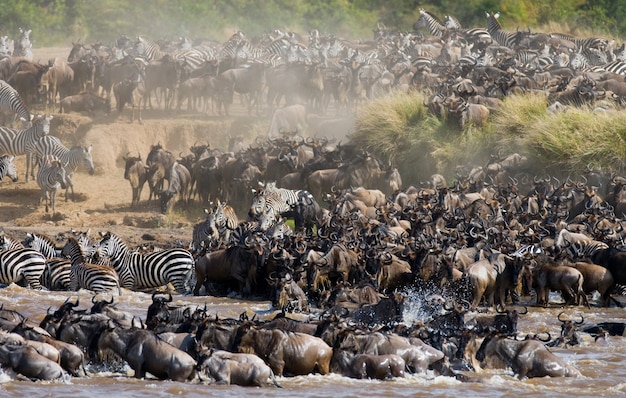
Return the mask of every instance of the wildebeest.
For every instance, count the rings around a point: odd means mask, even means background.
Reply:
[[[253,240],[249,240],[250,244],[246,247],[242,246],[233,246],[226,249],[207,253],[197,259],[195,269],[196,271],[197,281],[193,291],[194,295],[198,295],[202,284],[209,291],[209,283],[216,282],[229,285],[234,283],[237,287],[238,293],[247,296],[251,294],[256,284],[256,278],[257,268],[259,264],[260,254],[255,245]]]
[[[59,113],[80,112],[85,112],[91,115],[95,114],[96,111],[102,111],[106,114],[109,114],[111,110],[110,101],[109,99],[102,98],[91,92],[86,91],[78,94],[65,97],[60,102]]]
[[[132,194],[131,207],[134,207],[139,204],[142,189],[147,180],[147,172],[146,167],[142,160],[140,154],[136,157],[128,156],[129,157],[124,156],[123,159],[125,163],[124,179],[129,180],[132,190]]]
[[[142,122],[141,106],[145,89],[144,81],[138,73],[134,78],[127,78],[114,84],[113,87],[114,96],[116,101],[116,108],[120,116],[126,104],[128,104],[132,107],[130,121],[133,122],[135,115],[135,109],[137,109],[139,122]]]
[[[61,378],[66,374],[60,365],[41,355],[32,347],[27,345],[7,344],[2,344],[0,347],[0,363],[4,366],[10,367],[16,372],[32,379],[47,380],[53,380]]]
[[[409,371],[416,373],[422,373],[426,371],[430,365],[444,358],[444,353],[426,344],[422,340],[415,338],[410,339],[391,333],[384,333],[378,332],[358,334],[352,331],[346,331],[338,340],[339,348],[348,351],[358,354],[383,355],[396,354],[403,358]]]
[[[343,375],[349,377],[360,379],[365,379],[367,378],[385,380],[394,377],[404,377],[406,364],[403,358],[396,354],[378,355],[356,354],[342,350],[335,350],[331,367],[332,371]]]
[[[580,304],[581,299],[589,308],[587,297],[583,289],[583,285],[584,279],[582,273],[575,268],[557,264],[550,263],[544,259],[532,270],[533,284],[537,293],[537,305],[548,306],[548,298],[550,290],[559,290],[567,304]]]
[[[500,336],[497,334],[492,334],[484,339],[480,347],[476,353],[476,359],[484,363],[488,363],[495,358],[501,361],[512,369],[518,376],[521,379],[525,377],[577,377],[581,376],[580,372],[574,367],[566,363],[551,352],[548,349],[542,342],[531,339],[520,341]]]
[[[283,134],[290,135],[294,135],[303,132],[306,126],[306,108],[302,105],[297,104],[295,105],[290,105],[283,108],[276,109],[273,114],[268,134],[269,138],[276,138],[282,136]]]
[[[163,341],[152,331],[137,328],[123,329],[109,322],[108,327],[94,338],[91,350],[100,353],[107,349],[112,350],[130,365],[129,366],[135,371],[135,378],[145,378],[147,372],[160,379],[170,379],[176,381],[185,381],[194,379],[196,375],[196,362],[190,355]]]
[[[246,330],[241,330],[243,335],[239,347],[240,352],[255,354],[264,359],[277,376],[283,376],[284,373],[294,375],[305,375],[317,370],[320,374],[325,375],[329,373],[332,354],[333,350],[322,339],[307,334],[295,332],[287,332],[280,330],[263,330],[249,325]]]
[[[169,181],[169,185],[167,189],[160,192],[161,208],[162,213],[166,213],[171,210],[174,204],[173,198],[178,197],[180,203],[182,203],[185,207],[188,203],[188,194],[191,177],[189,170],[183,165],[175,161],[168,173],[170,177]]]
[[[200,375],[205,375],[218,384],[232,384],[244,386],[253,386],[264,387],[269,385],[270,378],[275,386],[280,387],[276,381],[273,373],[270,367],[258,356],[253,354],[233,353],[227,351],[210,349],[207,353],[200,354],[198,361],[197,369]]]

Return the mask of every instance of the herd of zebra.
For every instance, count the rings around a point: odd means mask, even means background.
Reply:
[[[67,200],[75,194],[71,176],[79,167],[83,167],[92,175],[95,170],[91,153],[92,146],[76,146],[69,148],[64,145],[60,139],[50,134],[50,124],[53,117],[43,115],[31,116],[21,100],[19,94],[5,82],[0,81],[0,108],[13,111],[20,117],[26,126],[22,129],[0,126],[0,154],[7,157],[3,158],[3,163],[12,163],[15,157],[19,155],[26,155],[26,165],[25,178],[28,183],[30,177],[36,180],[38,185],[41,189],[47,213],[50,209],[55,213],[56,192],[60,188],[66,189],[65,196]],[[2,168],[3,173],[8,173],[11,169],[14,174],[10,175],[13,181],[17,181],[17,174],[14,169],[14,164]],[[38,169],[36,176],[34,171],[37,165]]]

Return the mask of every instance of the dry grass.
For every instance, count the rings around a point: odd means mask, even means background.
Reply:
[[[490,117],[489,123],[482,128],[471,126],[462,131],[428,114],[423,104],[424,98],[421,93],[408,94],[396,94],[373,101],[360,114],[352,138],[357,145],[395,163],[407,181],[417,181],[427,179],[435,171],[451,178],[455,166],[470,164],[484,165],[494,153],[504,155],[517,152],[528,157],[535,173],[542,174],[547,170],[560,174],[578,173],[590,165],[621,174],[626,169],[626,114],[618,109],[603,111],[595,110],[591,107],[571,108],[562,113],[552,114],[548,112],[545,96],[539,95],[512,96],[505,99],[502,108]]]

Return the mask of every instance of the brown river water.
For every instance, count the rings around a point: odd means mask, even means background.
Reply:
[[[315,375],[277,378],[283,389],[273,387],[261,388],[210,385],[201,383],[162,381],[154,379],[138,380],[124,373],[100,373],[87,378],[75,378],[54,382],[36,382],[16,380],[7,373],[0,371],[0,397],[84,397],[95,398],[114,397],[119,398],[142,397],[170,397],[174,396],[197,397],[225,396],[232,397],[403,397],[448,397],[461,395],[465,397],[493,397],[514,396],[535,397],[578,396],[583,397],[606,396],[626,396],[626,345],[624,337],[610,337],[596,342],[588,335],[581,333],[584,342],[577,347],[565,349],[552,349],[555,354],[580,370],[583,378],[541,378],[518,380],[510,371],[489,369],[476,374],[478,381],[463,383],[453,378],[429,374],[411,375],[405,378],[388,381],[356,380],[332,374],[327,376]],[[12,285],[0,290],[0,305],[20,312],[34,321],[40,321],[49,307],[57,308],[69,296],[67,292],[34,291]],[[264,319],[272,315],[271,305],[267,302],[244,301],[230,298],[175,296],[173,304],[207,305],[210,313],[225,317],[237,317],[243,310]],[[555,304],[549,308],[529,307],[528,314],[520,316],[518,327],[520,334],[550,332],[554,338],[560,333],[560,324],[556,317],[564,309]],[[583,313],[586,325],[602,321],[626,322],[626,308],[597,308],[571,307],[565,309],[566,313],[576,319]],[[125,291],[116,301],[118,308],[132,313],[144,319],[151,300],[150,294]],[[405,321],[420,318],[419,303],[411,303],[405,314]],[[80,291],[81,308],[90,308],[91,292]]]

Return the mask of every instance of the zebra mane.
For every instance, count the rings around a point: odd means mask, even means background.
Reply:
[[[496,30],[503,30],[502,26],[499,21],[498,19],[499,17],[499,12],[495,12],[497,13],[487,13],[487,15],[488,21],[489,21],[495,25]]]
[[[33,240],[39,239],[43,241],[47,244],[56,249],[56,242],[50,236],[43,234],[30,233],[31,236],[32,234]]]
[[[436,16],[432,13],[428,11],[421,9],[420,10],[420,14],[426,18],[431,20],[439,24],[443,27],[444,27],[444,25],[442,21]]]

